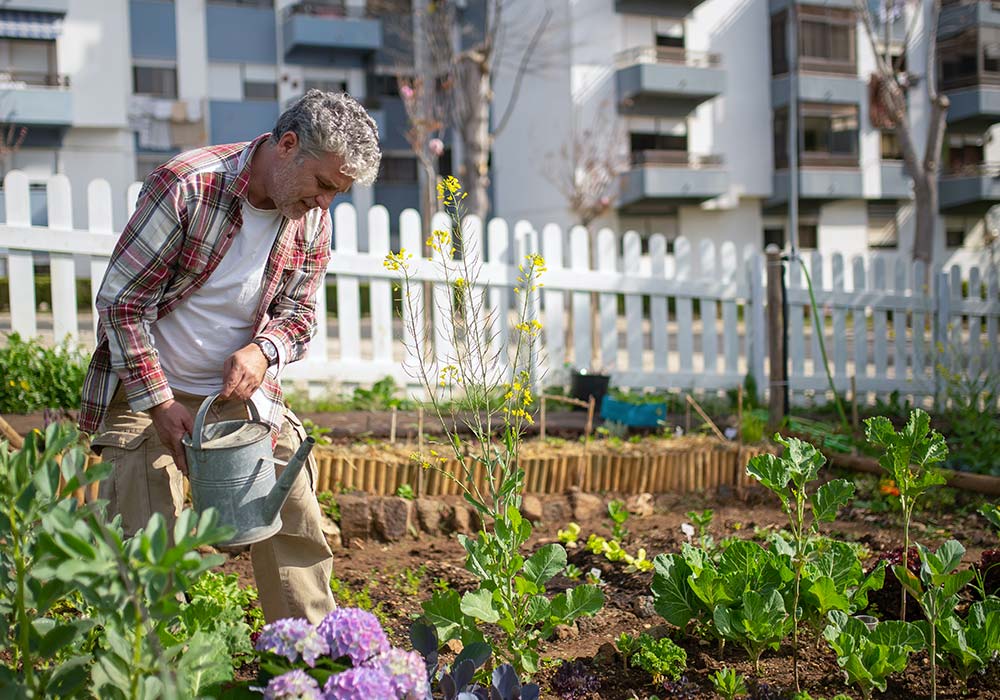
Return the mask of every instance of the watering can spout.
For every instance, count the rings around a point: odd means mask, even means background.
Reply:
[[[263,507],[263,515],[265,522],[273,522],[288,497],[291,487],[305,463],[316,441],[311,437],[307,437],[301,444],[280,475],[270,493],[266,496]]]

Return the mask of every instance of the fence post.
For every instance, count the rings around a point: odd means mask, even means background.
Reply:
[[[769,367],[769,423],[772,428],[780,425],[787,411],[785,388],[787,384],[784,344],[783,266],[780,249],[773,243],[766,247],[767,271],[767,324]]]
[[[937,365],[946,363],[945,353],[948,342],[951,307],[949,276],[947,272],[940,270],[934,276],[934,307],[932,311],[934,322],[933,326],[934,330],[933,338],[934,346],[930,355],[933,359],[931,369],[934,378],[935,404],[937,408],[942,408],[945,399],[940,371],[937,369]]]

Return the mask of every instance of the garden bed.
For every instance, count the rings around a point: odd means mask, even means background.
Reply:
[[[717,698],[707,676],[726,665],[776,691],[794,688],[790,647],[763,654],[759,678],[743,650],[729,645],[720,658],[715,645],[672,633],[688,655],[687,679],[693,684],[692,695],[675,695],[651,683],[649,675],[635,668],[625,668],[612,643],[621,633],[666,632],[668,626],[653,609],[650,587],[653,573],[625,573],[623,563],[610,562],[580,546],[569,550],[569,561],[584,571],[600,569],[606,603],[594,618],[582,618],[570,627],[557,630],[556,637],[543,644],[542,656],[553,661],[539,675],[543,698],[561,698],[549,686],[558,661],[578,659],[597,676],[600,686],[590,693],[577,696],[579,700],[627,700],[651,697]],[[335,551],[334,572],[340,605],[370,604],[380,616],[394,644],[407,647],[409,621],[421,613],[420,602],[445,585],[462,592],[473,589],[477,579],[464,568],[465,553],[455,536],[424,536],[395,543],[363,542]],[[786,517],[776,508],[771,495],[756,487],[745,490],[745,499],[707,497],[699,493],[657,496],[653,514],[625,521],[630,533],[624,542],[630,552],[644,546],[649,556],[678,551],[686,538],[681,528],[688,510],[715,509],[710,534],[717,540],[729,536],[753,538],[788,525]],[[952,535],[968,545],[965,561],[974,562],[996,537],[974,512],[955,507],[940,515],[925,515],[917,527],[921,540],[931,546]],[[864,508],[850,508],[824,533],[846,541],[862,543],[872,551],[871,561],[897,548],[903,535],[891,516],[874,514]],[[840,692],[859,698],[855,690],[847,686],[827,645],[807,640],[800,669],[802,687],[816,697],[831,697]],[[891,676],[885,698],[930,698],[924,652],[914,657],[907,673]],[[974,679],[969,692],[945,674],[939,682],[938,698],[1000,698],[1000,676],[995,665],[991,674]],[[568,522],[551,520],[537,525],[528,550],[557,541],[557,532]],[[610,537],[610,520],[602,514],[580,521],[582,541],[592,532]],[[245,584],[254,583],[248,554],[241,554],[222,565],[225,571],[238,573]],[[544,508],[573,517],[571,505],[562,494],[541,496]],[[548,587],[553,594],[575,583],[559,576]],[[462,505],[459,497],[444,497],[451,505]],[[759,692],[751,697],[787,697]]]

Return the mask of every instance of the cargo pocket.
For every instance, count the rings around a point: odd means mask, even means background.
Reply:
[[[300,444],[305,441],[308,435],[302,423],[292,410],[286,409],[284,414],[285,420],[294,439],[292,439],[292,452],[288,455],[288,459],[291,459]],[[315,494],[317,481],[317,463],[314,455],[311,451],[305,465],[310,484],[310,490]],[[281,432],[285,431],[284,425]]]
[[[108,518],[121,513],[126,536],[130,536],[146,524],[151,514],[151,506],[149,497],[147,441],[149,436],[148,431],[136,431],[115,430],[102,433],[90,443],[100,455],[102,461],[112,464],[111,474],[99,485],[99,498],[108,501]]]

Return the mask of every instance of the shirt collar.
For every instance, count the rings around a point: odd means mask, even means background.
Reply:
[[[228,193],[240,199],[245,199],[248,192],[251,171],[252,157],[255,152],[257,147],[270,137],[270,132],[267,132],[257,137],[246,146],[240,154],[237,164],[237,169],[238,173],[227,189]]]

